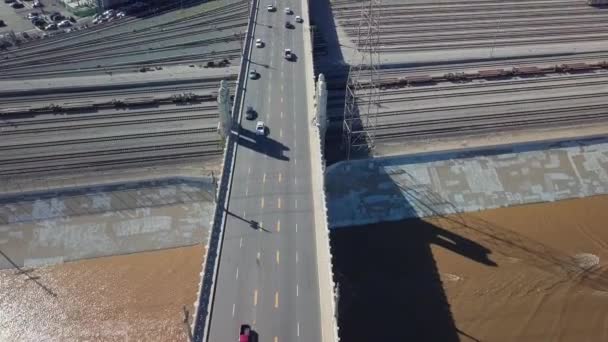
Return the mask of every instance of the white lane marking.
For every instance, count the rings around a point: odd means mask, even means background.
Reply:
[[[281,111],[280,113],[280,117],[283,118],[284,114],[285,113]]]
[[[281,199],[279,196],[277,204],[278,209],[281,209]]]
[[[281,91],[285,90],[284,89],[284,85],[282,83],[281,85]]]
[[[298,321],[297,323],[297,335],[299,338],[300,334],[300,325]]]
[[[248,171],[248,176],[251,172],[251,169],[249,166]]]
[[[281,103],[285,102],[284,101],[283,97],[280,98]]]
[[[243,242],[243,238],[242,237],[240,238],[239,247],[242,248]]]
[[[296,295],[298,298],[299,294],[299,284],[296,284]]]
[[[294,156],[294,165],[298,164],[297,163],[297,160]]]
[[[263,183],[267,182],[266,181],[266,173],[264,173],[263,176]]]
[[[279,292],[277,291],[275,291],[275,301],[274,308],[278,308],[279,306]]]
[[[298,225],[296,222],[295,227],[296,234],[298,231]]]
[[[276,263],[279,264],[280,264],[280,252],[278,249],[276,252]]]
[[[299,255],[297,251],[295,253],[295,258],[297,264],[299,261]]]
[[[294,184],[297,185],[297,178],[294,178]]]
[[[282,179],[282,175],[283,174],[279,173],[278,182],[281,183]]]
[[[279,132],[280,139],[281,138],[283,137],[283,132],[282,127]]]
[[[235,314],[235,305],[233,302],[232,311],[232,315],[234,318]]]
[[[276,226],[277,233],[278,232],[280,232],[281,228],[280,220],[278,220]]]
[[[262,197],[261,200],[261,208],[264,208],[264,197]]]
[[[248,196],[248,186],[246,187],[245,196]]]
[[[295,203],[295,207],[297,210],[298,204],[298,202],[296,198]]]
[[[254,304],[252,305],[257,306],[258,300],[258,291],[256,288],[254,291]]]
[[[238,281],[239,274],[239,270],[237,266],[236,273],[236,277],[235,277]]]

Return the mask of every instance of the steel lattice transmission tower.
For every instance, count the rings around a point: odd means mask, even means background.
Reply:
[[[347,150],[347,156],[349,160],[351,151],[364,150],[373,151],[375,144],[375,137],[380,94],[377,86],[379,59],[378,49],[379,43],[379,13],[381,0],[369,0],[362,3],[360,20],[357,32],[356,46],[360,56],[360,63],[353,63],[350,68],[346,88],[343,127],[343,143]]]

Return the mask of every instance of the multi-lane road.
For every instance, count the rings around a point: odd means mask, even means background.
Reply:
[[[260,38],[266,43],[263,48],[254,48],[248,68],[257,70],[261,77],[247,82],[244,105],[253,107],[268,127],[267,137],[255,136],[255,122],[242,119],[231,194],[209,332],[209,341],[232,341],[237,339],[240,324],[250,324],[261,341],[321,341],[319,293],[315,250],[309,152],[309,126],[303,55],[304,25],[295,23],[295,16],[301,14],[301,4],[295,0],[282,1],[276,12],[268,12],[266,6],[272,2],[265,0],[259,2],[254,39]],[[292,62],[283,58],[284,48],[290,48],[297,56]],[[286,19],[295,24],[295,29],[285,29]],[[286,15],[283,7],[289,7],[294,11],[294,15]]]

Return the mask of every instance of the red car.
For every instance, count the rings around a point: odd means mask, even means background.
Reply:
[[[251,328],[249,325],[245,324],[242,324],[240,328],[239,342],[254,342],[250,339],[251,337]]]

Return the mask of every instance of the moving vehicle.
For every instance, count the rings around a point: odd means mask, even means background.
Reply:
[[[288,7],[286,7],[284,11],[285,11],[285,14],[290,15],[294,12]]]
[[[256,79],[258,78],[258,74],[256,70],[254,69],[255,70],[250,70],[249,73],[249,78],[252,79]]]
[[[257,121],[256,126],[256,135],[265,135],[265,125],[263,121]]]
[[[284,58],[287,60],[291,60],[293,58],[293,54],[290,49],[285,49],[284,52]]]
[[[285,28],[289,29],[293,28],[293,24],[292,24],[288,21],[286,21],[285,24]]]
[[[301,16],[297,16],[296,15],[295,20],[297,23],[301,23],[303,22],[303,18],[302,20]]]
[[[256,47],[261,48],[265,45],[264,44],[262,40],[258,38],[255,43],[256,45]]]
[[[253,108],[254,107],[248,106],[246,110],[246,119],[249,120],[254,120],[256,118],[257,114]]]
[[[253,342],[250,337],[251,337],[251,328],[249,325],[243,324],[240,328],[239,338],[238,342]]]

